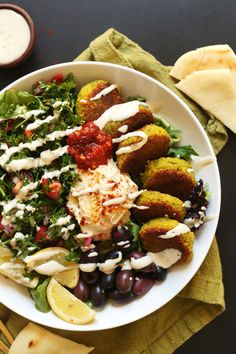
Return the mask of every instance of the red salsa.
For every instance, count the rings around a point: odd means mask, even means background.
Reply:
[[[73,157],[77,164],[78,168],[84,169],[86,170],[90,168],[93,169],[97,168],[99,165],[106,164],[108,159],[111,155],[112,151],[112,138],[105,132],[101,130],[92,122],[87,122],[78,130],[68,136],[68,145],[69,143],[68,151]]]

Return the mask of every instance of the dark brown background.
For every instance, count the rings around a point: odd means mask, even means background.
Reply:
[[[36,29],[36,43],[31,59],[15,69],[0,70],[0,89],[21,76],[39,68],[58,63],[70,61],[88,46],[89,42],[110,27],[115,28],[137,42],[146,50],[150,52],[165,64],[172,65],[179,56],[185,52],[204,45],[228,43],[236,51],[236,4],[234,0],[131,0],[20,0],[12,3],[23,7],[30,13],[35,23]],[[229,142],[218,157],[222,183],[222,208],[217,235],[222,259],[227,311],[193,337],[178,350],[175,354],[209,354],[222,353],[227,354],[236,353],[235,345],[236,291],[235,281],[236,263],[235,257],[236,243],[236,237],[233,227],[236,210],[235,166],[236,144],[235,135],[229,131]]]

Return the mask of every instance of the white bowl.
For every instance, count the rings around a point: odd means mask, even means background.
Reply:
[[[94,322],[83,325],[75,325],[65,322],[57,317],[51,312],[45,314],[38,311],[28,293],[27,289],[2,276],[0,278],[0,301],[10,309],[32,321],[51,327],[65,330],[82,331],[102,330],[120,326],[137,320],[157,310],[178,294],[191,279],[199,268],[207,254],[213,240],[219,218],[221,194],[219,173],[217,163],[214,162],[203,169],[197,174],[197,178],[201,178],[209,184],[211,196],[208,213],[216,215],[213,219],[205,224],[196,235],[195,239],[193,260],[188,264],[171,268],[165,281],[161,284],[157,284],[145,295],[128,304],[118,305],[107,303],[104,309],[98,311]],[[129,68],[107,63],[89,62],[75,62],[56,65],[40,69],[17,80],[3,90],[11,88],[25,90],[31,90],[32,85],[40,79],[49,80],[56,74],[61,73],[66,75],[72,72],[75,76],[79,87],[90,81],[97,79],[103,79],[120,86],[123,95],[128,96],[140,95],[147,98],[147,102],[151,104],[154,110],[158,107],[158,114],[163,117],[176,128],[182,130],[182,144],[191,144],[200,156],[214,155],[210,142],[204,130],[190,109],[170,90],[153,78]]]

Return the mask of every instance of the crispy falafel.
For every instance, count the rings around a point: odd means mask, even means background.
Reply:
[[[188,196],[196,184],[196,182],[191,164],[183,159],[170,157],[162,157],[162,158],[148,162],[142,178],[144,188],[151,190],[155,190],[175,196],[182,200],[186,200]]]
[[[189,232],[170,238],[161,238],[160,236],[165,234],[169,231],[173,229],[180,224],[178,221],[167,218],[158,218],[151,220],[144,224],[142,226],[139,233],[140,239],[143,247],[146,251],[155,252],[159,252],[169,248],[180,250],[182,254],[178,262],[178,264],[188,262],[192,259],[193,253],[193,248],[194,236],[193,232]]]
[[[119,89],[117,87],[112,90],[108,93],[104,95],[97,99],[94,99],[96,95],[100,93],[103,90],[111,86],[111,84],[104,80],[96,80],[91,82],[90,82],[83,86],[79,91],[76,103],[76,109],[77,113],[80,117],[82,119],[86,121],[93,121],[99,118],[107,109],[116,104],[124,103],[124,100],[120,93]]]
[[[143,171],[148,160],[152,160],[165,155],[167,151],[169,146],[170,138],[166,130],[153,124],[147,125],[138,130],[145,133],[148,139],[145,145],[144,145],[138,150],[128,153],[120,154],[117,158],[117,162],[119,169],[123,172],[133,173],[137,173]],[[142,139],[139,137],[133,136],[135,137],[130,137],[123,141],[118,145],[118,149],[138,143]]]
[[[162,217],[168,217],[172,219],[177,220],[181,222],[184,218],[186,212],[185,207],[182,201],[178,198],[167,194],[161,193],[157,191],[145,191],[136,199],[135,204],[139,206],[145,206],[149,209],[143,209],[133,208],[132,213],[135,218],[144,222],[155,218]]]
[[[126,132],[134,131],[134,130],[142,128],[144,125],[149,124],[154,122],[153,116],[151,110],[146,106],[142,105],[140,101],[139,112],[137,113],[133,116],[126,119],[122,121],[112,121],[107,123],[104,128],[105,131],[114,138],[118,137],[122,135],[122,132],[118,130],[123,126],[127,126]]]

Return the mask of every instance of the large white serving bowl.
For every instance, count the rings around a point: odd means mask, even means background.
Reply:
[[[219,216],[221,195],[220,180],[217,163],[216,161],[202,169],[197,175],[197,178],[202,178],[209,186],[211,197],[207,214],[215,216],[210,221],[206,222],[196,235],[195,239],[193,260],[188,264],[172,267],[168,274],[167,278],[163,283],[157,284],[145,295],[128,304],[122,305],[107,303],[104,309],[98,311],[95,320],[91,323],[83,325],[75,325],[65,322],[57,317],[51,312],[45,314],[38,311],[29,295],[27,289],[2,276],[0,278],[0,301],[10,309],[32,321],[51,327],[67,330],[90,331],[107,329],[124,325],[137,320],[155,311],[164,305],[179,293],[188,283],[197,271],[205,258],[213,240]],[[40,79],[49,80],[55,75],[59,73],[66,75],[70,73],[74,74],[79,87],[93,80],[100,79],[106,80],[119,86],[123,95],[128,96],[138,95],[146,97],[147,101],[160,116],[166,118],[168,122],[178,129],[182,130],[182,144],[191,144],[200,156],[215,156],[208,138],[202,127],[190,109],[170,90],[154,79],[146,75],[132,69],[113,64],[96,62],[74,62],[60,64],[40,69],[17,80],[3,90],[11,88],[30,91],[33,84]]]

